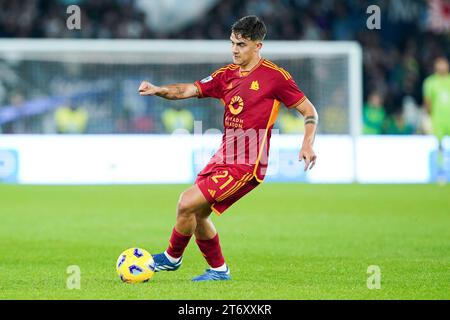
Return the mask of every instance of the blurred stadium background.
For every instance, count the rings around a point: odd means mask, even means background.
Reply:
[[[448,298],[449,188],[435,186],[440,165],[450,181],[450,137],[443,138],[443,157],[439,161],[437,139],[432,134],[430,118],[424,108],[423,81],[434,72],[434,59],[440,56],[450,57],[450,2],[445,0],[226,0],[167,0],[163,1],[129,0],[0,0],[0,227],[1,255],[10,258],[0,261],[0,298],[120,298],[217,299],[382,298]],[[170,101],[155,97],[140,97],[136,92],[142,79],[161,84],[199,80],[231,61],[228,42],[231,23],[248,13],[260,16],[269,28],[262,54],[288,70],[316,107],[321,117],[315,147],[319,159],[315,168],[306,174],[297,159],[303,133],[303,119],[295,113],[282,110],[274,127],[281,133],[272,137],[268,182],[231,208],[225,219],[216,219],[222,233],[224,250],[228,253],[236,275],[235,282],[220,293],[212,286],[196,290],[183,281],[199,270],[201,261],[193,245],[188,248],[185,267],[175,275],[158,274],[154,281],[168,284],[123,290],[112,269],[117,254],[128,246],[144,246],[152,252],[166,246],[179,193],[190,183],[219,143],[223,112],[221,103],[208,98]],[[64,288],[66,265],[80,264],[86,290],[78,294]],[[366,267],[374,263],[381,265],[386,288],[378,294],[366,289]],[[81,10],[81,30],[67,28],[69,5],[78,5]],[[381,29],[369,30],[366,23],[371,14],[366,11],[370,5],[378,5],[381,13]],[[11,248],[22,251],[19,258],[10,257]],[[258,267],[258,274],[249,274],[248,264]],[[172,136],[175,129],[195,134]],[[274,214],[284,217],[274,223]],[[65,184],[79,184],[83,186],[59,186]],[[17,282],[17,273],[25,276]]]
[[[268,42],[287,41],[295,43],[298,54],[277,55],[267,51],[266,56],[291,72],[301,88],[316,106],[320,116],[318,147],[324,160],[322,173],[312,174],[309,181],[316,182],[429,182],[436,179],[435,157],[436,141],[431,136],[431,123],[423,105],[423,80],[433,73],[434,58],[449,55],[450,48],[448,2],[439,0],[423,1],[402,0],[396,1],[267,0],[257,1],[149,1],[105,0],[101,1],[27,0],[22,2],[0,1],[0,128],[3,135],[3,168],[0,180],[39,183],[53,182],[48,179],[28,178],[27,156],[36,158],[31,151],[21,151],[5,141],[5,134],[171,134],[176,128],[194,132],[194,120],[201,121],[202,131],[222,127],[222,113],[219,101],[194,99],[174,102],[156,98],[143,99],[136,95],[136,88],[143,79],[160,84],[193,81],[204,77],[229,61],[227,42],[231,23],[246,14],[258,14],[268,25],[267,48],[275,47],[282,53],[289,45]],[[303,127],[301,117],[283,110],[275,127],[282,134],[301,134]],[[281,153],[280,162],[272,166],[286,170],[273,180],[307,181],[307,177],[297,174],[290,177],[289,173],[296,170],[295,165],[284,158],[293,156],[289,151],[274,150]],[[332,152],[328,145],[340,146],[349,156],[344,160],[345,172],[338,174],[326,160]],[[377,163],[376,154],[390,152],[397,166],[382,176],[370,167],[383,167],[383,163]],[[381,16],[381,30],[369,30],[365,24],[370,15],[366,11],[369,5],[379,5]],[[81,8],[81,29],[70,30],[66,23],[70,15],[66,9],[73,3]],[[139,180],[104,179],[97,182],[161,182],[165,180],[148,178]],[[182,174],[178,182],[190,182],[199,166],[194,160],[192,172]],[[372,139],[358,138],[362,135],[395,135],[393,139]],[[208,154],[217,146],[213,143],[207,151],[203,146],[201,152]],[[347,44],[349,50],[339,51],[338,44]],[[107,163],[109,167],[120,170],[121,164]],[[13,163],[18,156],[23,161],[22,166]],[[411,146],[420,145],[421,149],[405,147],[404,141]],[[179,40],[201,40],[201,43],[184,42]],[[71,158],[84,151],[78,149]],[[204,40],[223,40],[211,43]],[[60,170],[68,170],[68,165]]]

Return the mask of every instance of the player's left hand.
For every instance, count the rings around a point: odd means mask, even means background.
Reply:
[[[307,171],[307,169],[311,170],[314,166],[317,158],[315,153],[312,147],[310,146],[303,146],[299,154],[299,161],[305,160],[305,164],[304,171]]]

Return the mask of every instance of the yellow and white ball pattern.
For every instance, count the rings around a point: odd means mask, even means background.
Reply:
[[[122,281],[128,283],[135,283],[146,282],[152,278],[154,274],[155,264],[152,257],[150,253],[143,249],[139,248],[129,248],[120,254],[117,260],[116,267],[117,273]]]

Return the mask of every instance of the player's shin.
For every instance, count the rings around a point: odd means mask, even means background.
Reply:
[[[166,252],[170,257],[171,258],[178,259],[182,256],[184,251],[188,244],[192,235],[185,235],[177,231],[175,227],[174,227],[169,241],[169,245],[166,251]]]
[[[196,242],[200,250],[205,258],[207,262],[213,270],[220,271],[226,271],[227,269],[221,248],[218,233],[211,239],[204,240],[196,239]]]

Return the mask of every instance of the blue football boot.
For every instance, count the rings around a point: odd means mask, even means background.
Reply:
[[[155,272],[164,271],[174,271],[178,269],[181,265],[182,261],[182,256],[177,263],[173,263],[168,259],[164,253],[162,253],[158,254],[152,255],[155,265]]]
[[[192,279],[192,281],[196,282],[205,281],[229,280],[231,279],[230,272],[228,266],[226,271],[217,271],[210,269],[206,269],[205,273]]]

